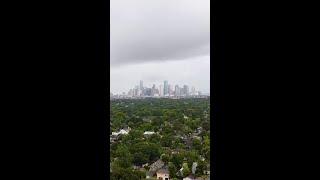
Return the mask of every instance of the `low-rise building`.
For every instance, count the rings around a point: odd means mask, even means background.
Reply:
[[[148,179],[153,177],[158,170],[162,168],[165,164],[160,158],[158,161],[157,159],[157,161],[150,165],[149,169],[150,170],[146,172],[146,178]]]
[[[157,179],[160,180],[169,180],[169,172],[167,168],[161,168],[163,169],[159,169],[156,173],[157,175]]]
[[[151,131],[146,131],[145,130],[144,135],[152,135],[156,133],[152,131]]]
[[[185,180],[196,180],[196,177],[194,175],[190,174],[190,175],[182,179]]]

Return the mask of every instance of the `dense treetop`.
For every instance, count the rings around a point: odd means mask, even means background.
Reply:
[[[202,176],[210,163],[210,99],[143,99],[123,100],[114,100],[110,101],[111,105],[110,114],[110,132],[117,132],[122,129],[131,128],[128,134],[118,137],[115,142],[111,143],[110,149],[111,165],[111,179],[121,179],[122,175],[126,174],[126,177],[141,179],[145,178],[145,174],[140,170],[134,170],[133,166],[140,167],[146,163],[150,164],[161,158],[169,168],[171,178],[180,177],[176,174],[179,169],[184,168],[183,177],[190,173],[193,162],[198,162],[198,166],[195,174],[198,176]],[[154,132],[154,134],[144,135],[146,131]],[[143,169],[148,170],[148,165]]]

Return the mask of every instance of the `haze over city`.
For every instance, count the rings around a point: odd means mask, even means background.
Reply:
[[[133,87],[138,84],[140,80],[144,81],[145,86],[152,87],[153,84],[160,85],[164,80],[168,80],[169,84],[182,86],[186,84],[195,87],[200,91],[204,93],[210,92],[210,0],[204,0],[199,1],[189,0],[166,0],[158,1],[138,0],[134,1],[126,0],[111,0],[110,37],[111,68],[110,77],[110,92],[117,93],[127,92]]]

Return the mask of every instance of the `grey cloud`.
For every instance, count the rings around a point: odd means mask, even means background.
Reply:
[[[210,0],[121,0],[111,0],[111,32],[110,51],[111,65],[115,66],[140,63],[154,61],[159,61],[182,60],[193,57],[209,55],[210,49]]]

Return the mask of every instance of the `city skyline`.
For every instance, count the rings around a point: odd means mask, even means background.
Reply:
[[[123,91],[120,92],[110,91],[111,94],[116,95],[121,95],[124,93],[127,95],[129,91],[136,89],[142,90],[143,89],[155,89],[157,90],[159,95],[164,94],[162,95],[169,94],[170,94],[169,90],[171,90],[174,92],[175,92],[179,89],[183,88],[186,86],[187,86],[190,92],[200,92],[203,94],[210,94],[210,92],[201,91],[201,89],[199,89],[195,86],[190,84],[182,83],[171,83],[171,82],[167,80],[163,80],[162,83],[145,83],[144,80],[138,80],[136,84]],[[166,82],[167,82],[167,86],[166,88],[165,83]],[[167,90],[165,89],[167,88]]]

